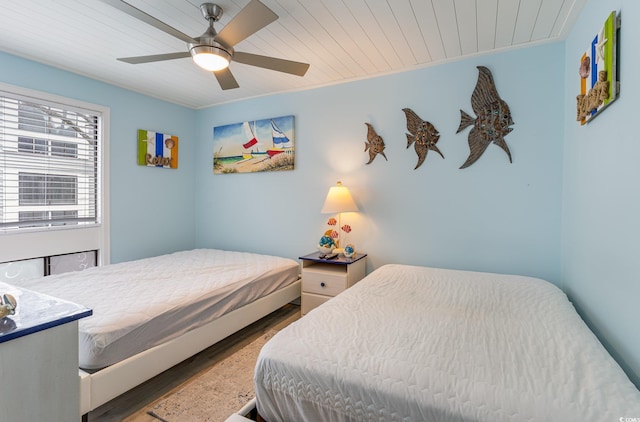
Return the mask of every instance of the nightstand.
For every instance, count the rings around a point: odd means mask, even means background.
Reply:
[[[301,313],[303,315],[345,290],[364,278],[366,271],[366,253],[359,253],[353,258],[347,258],[342,255],[330,260],[319,258],[320,252],[315,252],[311,254],[299,257],[302,265],[301,275],[302,279],[301,306]]]

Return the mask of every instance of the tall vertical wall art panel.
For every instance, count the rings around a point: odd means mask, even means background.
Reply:
[[[590,121],[618,97],[618,86],[616,65],[617,57],[617,33],[620,21],[614,10],[609,16],[600,30],[591,41],[588,48],[580,58],[578,73],[580,78],[580,92],[577,98],[577,119],[582,125]]]

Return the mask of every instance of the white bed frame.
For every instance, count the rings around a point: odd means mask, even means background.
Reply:
[[[140,384],[214,344],[294,300],[300,297],[301,289],[300,279],[281,289],[222,316],[206,325],[188,332],[183,335],[168,342],[154,347],[113,365],[90,374],[80,369],[80,415],[82,416]]]

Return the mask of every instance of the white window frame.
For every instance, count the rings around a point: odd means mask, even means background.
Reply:
[[[32,258],[91,250],[98,250],[98,265],[104,265],[110,263],[109,221],[109,142],[110,108],[48,93],[15,86],[0,82],[0,90],[11,93],[33,98],[35,102],[39,101],[52,102],[94,111],[101,116],[102,123],[99,127],[101,141],[98,146],[101,156],[101,160],[99,164],[98,190],[99,194],[98,207],[99,223],[86,227],[70,225],[44,229],[36,229],[19,232],[12,232],[0,233],[0,263]]]

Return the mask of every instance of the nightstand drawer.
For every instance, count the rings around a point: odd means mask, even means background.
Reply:
[[[333,297],[320,295],[306,293],[302,293],[301,298],[301,311],[302,315],[307,313],[311,310],[321,305]]]
[[[320,258],[319,251],[308,255],[300,257],[301,263],[301,298],[301,310],[302,316],[306,313],[349,288],[365,276],[367,254],[361,253],[353,258],[347,258],[342,255],[329,259]]]
[[[312,293],[329,296],[334,296],[345,290],[347,286],[347,280],[346,273],[327,272],[321,271],[314,272],[308,271],[309,272],[303,271],[302,276],[302,291]]]

